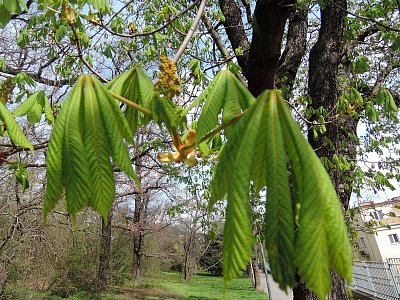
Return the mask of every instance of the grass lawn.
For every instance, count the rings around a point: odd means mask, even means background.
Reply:
[[[209,274],[199,274],[195,276],[189,281],[181,280],[177,280],[173,277],[177,273],[164,273],[167,278],[161,281],[160,284],[170,291],[177,294],[177,299],[184,300],[188,299],[207,300],[212,300],[223,299],[224,296],[223,291],[223,278],[221,277],[210,276]],[[226,299],[242,299],[263,300],[268,299],[265,293],[253,290],[251,286],[251,279],[243,277],[242,278],[238,278],[232,281],[228,287]],[[169,275],[172,278],[168,278]]]
[[[15,300],[23,299],[38,300],[59,300],[63,299],[76,300],[126,300],[130,299],[151,300],[217,300],[224,299],[223,285],[223,281],[222,277],[211,276],[205,273],[196,275],[189,281],[181,280],[180,273],[172,272],[164,272],[155,277],[145,278],[139,283],[127,282],[123,285],[113,286],[106,292],[100,293],[92,293],[80,291],[67,298],[63,298],[53,295],[49,292],[43,293],[33,290],[8,287],[6,293],[6,299]],[[225,299],[234,300],[236,299],[267,300],[268,298],[265,293],[254,291],[251,287],[251,279],[243,277],[232,281],[228,287]]]

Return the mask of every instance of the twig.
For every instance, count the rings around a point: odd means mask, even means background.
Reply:
[[[199,6],[199,9],[193,22],[184,40],[180,46],[174,57],[172,61],[176,64],[180,57],[183,53],[187,46],[194,33],[197,28],[206,6],[207,0],[202,0]]]
[[[218,33],[214,27],[213,27],[211,22],[208,17],[205,14],[202,18],[206,26],[208,31],[212,38],[218,49],[221,53],[224,58],[225,61],[220,64],[222,64],[229,61],[234,58],[229,53],[222,41]],[[239,73],[235,74],[235,75],[242,83],[244,85],[247,87],[247,83],[245,78]],[[208,69],[204,70],[205,71]]]
[[[244,111],[234,117],[229,121],[226,123],[219,125],[218,127],[211,131],[202,138],[200,140],[197,144],[200,144],[206,141],[220,132],[226,128],[234,124],[241,119],[243,115],[248,111],[246,110],[244,110]],[[181,151],[183,152],[196,147],[196,143],[192,143],[182,148]]]
[[[111,90],[108,90],[109,94],[118,100],[126,104],[139,111],[143,113],[151,116],[152,114],[153,113],[149,110],[136,103],[131,101],[120,95]]]
[[[72,24],[70,24],[70,26],[74,35],[78,52],[78,56],[79,58],[88,69],[95,75],[104,83],[108,83],[106,82],[110,81],[105,78],[92,67],[88,61],[83,57],[83,53],[76,30],[75,26]]]
[[[98,23],[93,22],[92,24],[98,25],[99,26],[105,29],[105,30],[113,35],[121,37],[129,38],[142,37],[148,36],[161,31],[162,30],[168,27],[174,21],[181,16],[193,8],[200,0],[196,0],[190,5],[186,8],[168,20],[166,23],[159,27],[153,30],[140,33],[130,34],[119,33],[111,30],[107,26],[110,22],[105,23],[104,25],[101,21]]]
[[[400,33],[400,29],[397,29],[384,24],[371,18],[366,17],[362,16],[350,11],[334,2],[330,0],[327,0],[327,2],[335,6],[341,10],[359,19],[367,21],[372,22],[385,29],[396,32]]]

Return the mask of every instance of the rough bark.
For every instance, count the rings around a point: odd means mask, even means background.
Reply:
[[[308,18],[308,11],[301,8],[297,8],[293,10],[289,18],[289,21],[287,37],[285,48],[281,56],[276,76],[276,87],[283,91],[285,99],[290,99],[297,73],[307,48],[307,40]]]
[[[253,269],[254,278],[253,285],[254,288],[259,291],[263,291],[263,287],[261,281],[261,277],[260,275],[261,271],[259,267],[258,258],[259,250],[257,244],[254,244],[253,247],[253,255],[251,259],[252,260],[252,264],[251,265]]]
[[[249,65],[249,70],[247,75],[249,90],[256,96],[260,94],[263,90],[274,88],[275,77],[278,69],[278,64],[281,54],[282,39],[284,34],[285,26],[295,2],[294,0],[275,1],[271,0],[258,0],[255,8],[253,24],[253,36],[250,48]]]
[[[242,69],[245,77],[248,77],[249,67],[249,54],[250,44],[244,29],[244,25],[242,21],[242,13],[239,5],[236,0],[219,0],[220,7],[225,19],[224,23],[225,29],[231,44],[234,50],[241,49],[240,55],[236,54],[236,57],[240,66]]]
[[[224,24],[228,37],[233,49],[242,48],[241,55],[236,55],[239,65],[242,69],[245,76],[248,81],[248,87],[254,96],[258,96],[263,90],[273,88],[274,84],[275,76],[277,72],[279,60],[281,55],[281,46],[286,22],[294,5],[295,1],[291,0],[278,1],[274,0],[258,0],[255,8],[253,24],[253,34],[251,44],[249,42],[245,31],[243,27],[241,8],[235,0],[219,0],[221,10],[225,18]]]
[[[133,221],[136,226],[137,230],[133,231],[133,259],[134,257],[133,265],[133,280],[136,282],[141,280],[141,276],[142,254],[142,248],[144,240],[143,234],[141,229],[144,218],[145,206],[144,195],[137,195],[135,200],[135,204],[134,215]]]
[[[349,299],[346,283],[344,279],[337,274],[332,272],[331,275],[331,292],[325,300],[344,300]],[[321,300],[318,296],[310,290],[306,288],[304,284],[300,284],[295,288],[293,290],[293,299],[298,300]]]
[[[113,215],[111,210],[107,220],[107,223],[103,217],[101,217],[101,225],[100,246],[101,252],[99,260],[99,264],[97,278],[98,286],[101,288],[106,288],[109,282],[109,275],[110,267],[109,269],[110,261],[111,242],[112,232],[111,230],[112,218]]]
[[[6,283],[8,275],[6,271],[6,269],[5,265],[1,260],[0,262],[0,299],[4,299],[4,290]]]
[[[312,103],[310,104],[312,108],[316,109],[322,106],[329,113],[329,117],[336,116],[336,109],[339,95],[338,76],[339,66],[345,43],[344,36],[345,25],[344,20],[346,13],[333,4],[325,3],[325,5],[321,10],[321,26],[318,39],[316,43],[312,48],[310,52],[309,65],[309,93]],[[324,135],[320,135],[315,140],[310,129],[309,134],[309,141],[319,157],[325,157],[331,160],[333,155],[353,154],[349,140],[349,135],[353,134],[351,131],[356,129],[357,122],[355,122],[355,127],[347,128],[347,121],[345,130],[343,127],[343,120],[339,120],[326,124],[327,131]],[[327,299],[350,299],[346,287],[345,280],[333,272],[331,277],[332,289]],[[341,179],[341,175],[337,169],[329,170],[343,206],[345,210],[347,208],[351,191],[343,189],[344,183]],[[294,300],[313,299],[318,299],[315,294],[301,284],[294,289]],[[346,8],[347,4],[346,0],[335,0],[336,4],[341,7]]]
[[[185,243],[184,244],[184,250],[185,254],[184,261],[184,279],[187,280],[191,279],[193,275],[194,264],[192,254],[193,249],[194,245],[193,233],[190,229],[189,237]]]

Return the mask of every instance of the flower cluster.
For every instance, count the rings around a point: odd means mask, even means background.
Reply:
[[[175,95],[179,95],[181,93],[180,82],[179,78],[177,74],[177,69],[175,65],[172,60],[171,60],[166,56],[161,56],[160,59],[161,60],[160,71],[158,75],[159,80],[157,84],[156,89],[162,92],[167,98],[172,99]]]

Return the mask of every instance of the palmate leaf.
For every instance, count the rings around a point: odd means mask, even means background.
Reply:
[[[25,101],[14,110],[12,114],[17,117],[27,115],[28,121],[32,124],[39,122],[41,118],[43,112],[45,113],[45,117],[48,123],[51,124],[54,122],[54,118],[50,104],[46,95],[43,91],[38,91],[28,97]]]
[[[144,71],[137,67],[136,67],[121,74],[106,85],[107,88],[128,99],[133,102],[138,104],[145,108],[150,109],[152,108],[152,102],[154,94],[154,86],[151,80]],[[128,105],[123,113],[128,121],[131,130],[133,134],[136,132],[138,127],[145,125],[150,121],[149,117],[129,106]]]
[[[252,238],[250,222],[249,188],[252,181],[259,190],[266,185],[267,191],[265,226],[265,236],[272,275],[278,281],[282,289],[294,286],[296,270],[300,276],[302,281],[322,298],[330,291],[330,269],[335,270],[349,281],[351,280],[351,250],[340,205],[331,181],[320,161],[292,118],[280,93],[273,91],[266,91],[259,96],[256,101],[233,127],[228,141],[223,150],[212,182],[210,207],[218,200],[228,194],[228,201],[224,234],[224,276],[226,282],[239,273],[246,265],[251,256]],[[290,164],[294,185],[294,198],[290,190],[288,170]],[[298,219],[295,218],[295,207],[298,207]]]
[[[244,110],[245,110],[254,102],[254,98],[251,94],[233,74],[227,70],[221,70],[215,77],[207,88],[192,105],[187,108],[184,112],[186,113],[194,107],[204,102],[205,102],[197,126],[196,143],[218,124],[218,116],[222,113],[222,122],[223,124],[228,122]]]
[[[276,104],[279,96],[275,91],[266,91],[257,98],[259,102],[266,103],[266,107],[263,120],[261,124],[259,141],[261,145],[259,149],[260,153],[264,150],[264,158],[260,161],[256,160],[254,166],[258,163],[260,167],[264,168],[264,175],[254,172],[253,180],[266,176],[267,188],[266,214],[265,223],[265,236],[271,270],[274,275],[274,279],[279,283],[281,289],[286,289],[287,286],[293,286],[295,283],[295,267],[293,258],[295,255],[294,249],[295,233],[295,220],[289,182],[283,134],[283,129],[280,121]],[[254,170],[258,169],[256,166]]]
[[[32,145],[28,140],[20,128],[18,123],[11,114],[3,103],[3,102],[0,101],[0,119],[6,126],[8,134],[13,142],[21,146],[21,147],[33,150],[33,146]]]
[[[169,99],[163,96],[156,95],[153,99],[152,106],[152,116],[153,120],[161,126],[163,123],[170,132],[172,128],[177,128],[179,124],[179,116],[176,105]]]
[[[351,248],[348,240],[341,207],[334,188],[327,173],[316,154],[303,136],[298,126],[292,118],[282,98],[278,102],[278,107],[287,153],[291,164],[295,191],[294,192],[296,204],[299,208],[299,215],[295,249],[296,253],[295,262],[301,279],[314,291],[322,298],[330,291],[330,268],[332,268],[350,282],[352,278]]]
[[[224,278],[226,283],[236,276],[245,268],[249,261],[252,253],[252,245],[254,241],[251,225],[250,211],[249,192],[251,173],[249,166],[253,164],[253,156],[256,148],[258,129],[257,125],[261,123],[262,114],[262,110],[252,109],[234,126],[230,140],[226,145],[221,155],[220,159],[212,184],[212,203],[228,194],[228,202],[226,210],[226,219],[224,231],[223,256],[223,268]]]
[[[90,206],[106,219],[115,196],[115,185],[111,157],[119,168],[127,173],[130,177],[135,177],[126,147],[123,140],[126,139],[132,142],[132,136],[128,125],[117,103],[98,80],[89,75],[82,75],[77,81],[63,106],[55,123],[49,144],[46,162],[48,180],[44,205],[44,211],[46,215],[53,208],[62,195],[64,188],[66,193],[67,208],[70,213],[74,214],[86,206]]]

